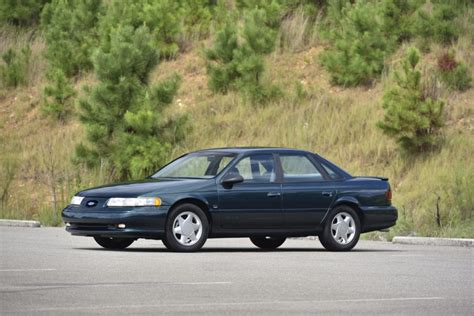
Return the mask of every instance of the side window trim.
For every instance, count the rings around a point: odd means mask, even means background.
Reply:
[[[329,181],[339,181],[343,179],[344,179],[344,176],[337,170],[332,169],[334,168],[330,168],[332,166],[327,166],[336,174],[337,178],[332,178],[323,166],[321,161],[320,161],[318,156],[314,155],[310,155],[311,160],[316,164],[319,170],[323,170],[322,171],[326,180]]]

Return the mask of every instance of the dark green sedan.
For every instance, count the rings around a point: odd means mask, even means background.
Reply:
[[[288,237],[317,236],[326,249],[334,251],[348,251],[357,244],[361,233],[385,229],[395,225],[397,218],[397,209],[391,205],[391,189],[387,179],[379,177],[354,177],[319,155],[309,152],[295,149],[246,147],[209,149],[186,154],[169,163],[147,179],[92,188],[77,193],[61,214],[67,231],[74,235],[93,237],[100,246],[110,249],[124,249],[139,238],[160,239],[169,250],[185,252],[199,250],[209,238],[232,237],[247,237],[259,248],[269,250],[279,248]]]

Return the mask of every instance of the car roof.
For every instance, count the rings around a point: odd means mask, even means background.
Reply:
[[[233,153],[240,154],[244,153],[267,152],[274,152],[305,153],[311,153],[308,151],[302,150],[289,148],[279,147],[261,147],[253,146],[251,147],[230,147],[210,148],[192,152],[194,153],[209,152],[216,152]]]

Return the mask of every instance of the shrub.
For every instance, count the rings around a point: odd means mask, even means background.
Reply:
[[[235,57],[237,65],[237,69],[239,76],[236,83],[239,89],[254,102],[259,103],[263,103],[270,99],[278,97],[281,93],[277,87],[273,87],[270,85],[264,85],[262,78],[265,67],[264,62],[264,55],[272,52],[275,47],[276,35],[276,31],[271,28],[266,11],[262,9],[253,9],[245,16],[245,23],[242,31],[242,35],[244,42],[236,52]]]
[[[163,0],[159,1],[149,0],[111,0],[107,7],[107,12],[101,20],[100,27],[101,37],[107,37],[117,25],[127,25],[136,29],[144,24],[149,28],[152,39],[152,43],[156,48],[159,53],[159,58],[171,58],[177,55],[180,49],[179,44],[185,46],[183,36],[188,36],[189,33],[195,33],[198,37],[207,33],[210,26],[211,19],[211,14],[210,9],[213,5],[211,1],[202,0],[196,1],[185,1]]]
[[[80,100],[81,113],[80,118],[86,128],[87,143],[79,145],[76,149],[76,156],[78,160],[92,166],[106,162],[113,167],[110,174],[117,179],[138,178],[150,173],[166,161],[173,143],[181,139],[184,119],[168,120],[163,117],[163,109],[171,103],[179,85],[179,78],[175,77],[153,86],[148,85],[148,78],[151,71],[157,64],[158,58],[149,29],[145,25],[136,29],[132,26],[119,26],[110,33],[109,39],[103,38],[97,52],[93,55],[94,69],[98,82],[94,87],[86,89],[87,98]]]
[[[207,68],[207,73],[209,77],[208,83],[210,89],[214,92],[226,93],[232,86],[235,81],[239,76],[237,69],[234,55],[238,48],[238,31],[235,25],[229,21],[216,33],[215,40],[212,48],[205,50],[205,56],[208,61]]]
[[[428,97],[423,89],[423,85],[421,73],[417,67],[420,56],[418,50],[411,48],[407,52],[407,54],[402,63],[402,70],[395,73],[394,83],[390,87],[385,93],[383,97],[382,106],[385,111],[384,120],[378,123],[378,127],[387,135],[393,137],[404,151],[411,153],[422,152],[432,148],[439,143],[439,134],[440,128],[444,126],[443,114],[444,102]]]
[[[15,25],[23,26],[30,25],[37,23],[40,17],[40,13],[43,7],[49,0],[2,0],[0,3],[0,22],[6,22]]]
[[[183,15],[183,10],[178,1],[172,0],[163,0],[159,1],[149,1],[143,5],[143,12],[140,13],[142,21],[152,29],[152,35],[154,43],[158,48],[161,58],[169,58],[175,56],[179,50],[178,43],[177,45],[179,35],[181,31],[181,18]]]
[[[6,51],[2,56],[3,61],[5,64],[0,66],[0,77],[2,80],[2,85],[6,87],[15,87],[27,84],[28,68],[30,62],[31,50],[29,46],[28,46],[21,49],[19,53],[11,48]]]
[[[241,10],[246,15],[250,11],[254,11],[254,9],[259,9],[265,12],[265,25],[273,29],[277,29],[280,25],[283,9],[281,3],[286,1],[284,0],[273,0],[269,1],[265,0],[237,0],[236,2],[237,8]]]
[[[393,51],[395,37],[383,33],[381,24],[377,16],[377,8],[374,4],[367,1],[358,1],[354,4],[349,3],[342,9],[339,27],[334,27],[332,32],[329,34],[331,45],[321,56],[323,66],[330,72],[332,81],[335,84],[345,86],[352,86],[369,83],[382,72],[385,58]]]
[[[98,42],[97,33],[96,29],[100,12],[102,8],[101,1],[93,0],[54,0],[45,6],[42,13],[41,21],[44,31],[47,47],[45,55],[49,62],[50,67],[54,69],[60,69],[66,77],[70,78],[78,74],[82,71],[86,71],[92,68],[91,55],[92,49],[96,47]]]
[[[469,69],[466,64],[456,61],[454,55],[450,53],[445,53],[438,58],[438,72],[441,79],[448,88],[457,90],[461,91],[465,91],[471,87],[472,77],[470,73]]]
[[[51,116],[60,121],[64,122],[67,116],[72,109],[74,100],[76,93],[73,87],[61,69],[57,69],[47,74],[47,78],[50,83],[44,90],[44,98],[45,98],[42,110],[46,114]]]
[[[410,39],[414,34],[414,22],[413,15],[417,11],[423,2],[419,0],[385,0],[379,3],[379,9],[381,21],[381,28],[383,32],[389,36],[394,36],[397,41],[400,42]]]
[[[209,35],[210,28],[213,21],[212,18],[212,14],[214,10],[214,5],[212,1],[206,0],[196,0],[194,1],[185,1],[181,3],[182,9],[182,30],[181,41],[183,41],[183,37],[195,39],[201,39]],[[183,46],[183,43],[179,44]]]
[[[459,37],[459,30],[455,24],[455,20],[457,16],[456,6],[451,3],[432,3],[432,10],[430,11],[424,6],[419,8],[414,18],[414,33],[421,38],[425,47],[429,41],[432,40],[444,45],[449,45]]]
[[[276,36],[276,31],[272,29],[267,12],[263,9],[256,8],[247,12],[241,33],[242,41],[238,42],[239,31],[230,19],[221,31],[218,32],[213,47],[205,51],[206,57],[208,61],[207,70],[209,77],[209,86],[212,91],[217,92],[225,93],[230,89],[236,89],[251,97],[251,100],[262,103],[267,97],[278,96],[277,88],[273,87],[264,87],[262,80],[262,76],[265,68],[264,63],[264,55],[273,51],[275,46]]]
[[[352,4],[351,0],[333,0],[328,3],[326,11],[326,17],[325,21],[328,29],[336,26],[340,26],[341,21],[344,16],[344,11],[346,7],[352,5]]]

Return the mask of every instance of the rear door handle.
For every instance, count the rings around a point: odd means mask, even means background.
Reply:
[[[322,192],[322,195],[328,197],[332,197],[333,193],[334,192]]]
[[[279,192],[269,192],[268,194],[267,192],[267,197],[277,197],[281,196],[281,193]]]

